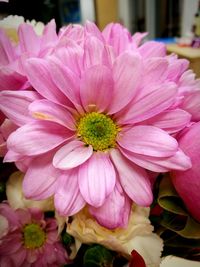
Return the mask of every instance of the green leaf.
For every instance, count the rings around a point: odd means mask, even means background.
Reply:
[[[112,267],[114,258],[112,254],[109,250],[104,247],[99,245],[95,245],[94,247],[89,248],[86,252],[84,256],[83,262],[85,267]]]
[[[63,233],[62,234],[62,241],[66,246],[70,246],[73,242],[74,244],[74,238],[66,232],[65,232]]]
[[[178,195],[174,188],[170,178],[169,175],[164,175],[160,183],[158,197],[158,203],[164,210],[160,223],[161,226],[170,230],[185,238],[192,239],[200,239],[200,223],[196,222],[188,213],[181,199]]]
[[[175,213],[181,215],[187,215],[187,213],[184,208],[183,202],[182,201],[175,190],[168,175],[164,175],[164,176],[160,183],[158,199],[158,204],[164,209],[173,213]]]

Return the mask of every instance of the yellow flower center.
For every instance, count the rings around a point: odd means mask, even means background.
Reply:
[[[77,129],[77,133],[80,138],[84,142],[88,145],[91,145],[95,151],[104,151],[111,148],[115,147],[116,141],[116,137],[118,132],[118,128],[117,126],[111,118],[104,114],[99,113],[95,112],[91,112],[86,114],[79,120]]]
[[[32,223],[34,224],[29,224],[24,227],[23,232],[24,246],[29,249],[35,249],[41,247],[45,242],[46,237],[45,233],[39,225]]]

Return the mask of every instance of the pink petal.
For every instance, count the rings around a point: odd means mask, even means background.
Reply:
[[[109,113],[112,114],[117,112],[127,105],[133,98],[136,95],[137,91],[136,92],[137,86],[138,86],[141,79],[142,72],[141,71],[142,62],[140,57],[138,54],[128,51],[130,52],[125,52],[118,57],[114,63],[113,69],[114,89],[114,93],[110,108],[109,109]],[[122,91],[123,93],[123,98],[122,95]]]
[[[149,84],[154,83],[154,84],[157,83],[157,84],[164,81],[166,79],[168,72],[167,74],[168,63],[167,59],[163,58],[156,57],[154,58],[148,58],[145,62],[144,67],[144,71],[145,75],[144,80],[142,84],[142,86],[149,86]]]
[[[26,258],[27,253],[25,249],[25,248],[20,247],[17,252],[13,255],[12,255],[13,257],[15,266],[23,266],[24,261]],[[14,266],[12,265],[6,265],[9,266]]]
[[[148,170],[150,170],[156,172],[166,172],[170,170],[180,170],[182,171],[187,169],[191,167],[191,163],[190,158],[185,155],[181,150],[179,150],[173,155],[169,157],[165,157],[161,158],[141,155],[133,153],[129,151],[122,149],[121,150],[122,154],[130,160],[140,166]]]
[[[53,159],[53,164],[55,168],[58,168],[62,170],[66,170],[71,169],[78,166],[82,164],[90,158],[93,153],[93,148],[90,146],[86,147],[84,143],[80,141],[72,141],[67,144],[61,147],[56,153]]]
[[[48,121],[40,121],[25,125],[18,129],[10,135],[8,141],[7,139],[8,148],[20,154],[29,156],[42,154],[56,147],[61,144],[68,139],[74,134],[62,126]]]
[[[191,158],[192,163],[192,167],[184,172],[176,171],[172,172],[172,181],[178,193],[183,200],[188,210],[195,219],[200,223],[200,194],[199,196],[200,188],[199,176],[200,172],[200,140],[199,136],[200,128],[200,122],[199,122],[192,125],[188,130],[181,138],[179,141],[181,149]]]
[[[66,216],[72,216],[84,207],[86,203],[81,194],[79,188],[77,177],[77,169],[74,169],[67,172],[64,172],[58,181],[58,187],[55,194],[54,199],[55,207],[59,214]]]
[[[1,65],[6,65],[12,62],[16,59],[16,56],[14,52],[14,49],[11,42],[3,30],[4,29],[0,29],[0,61]]]
[[[185,59],[178,59],[176,55],[171,54],[168,58],[170,64],[169,65],[167,78],[170,80],[177,82],[178,82],[181,76],[187,69],[189,65],[189,61]]]
[[[150,181],[146,171],[129,161],[117,150],[112,149],[114,150],[111,150],[111,157],[114,163],[119,175],[120,182],[124,190],[131,199],[137,204],[143,206],[148,206],[152,203],[153,198]]]
[[[2,162],[12,162],[17,161],[24,160],[25,156],[22,155],[11,150],[8,150],[8,151],[4,157],[4,161]]]
[[[127,226],[131,207],[131,202],[130,200],[123,191],[119,183],[117,183],[113,191],[108,197],[106,200],[103,205],[98,208],[97,208],[90,206],[89,209],[90,212],[98,222],[100,224],[105,227],[109,229],[113,229],[119,227],[123,228]]]
[[[119,55],[132,46],[134,47],[134,43],[130,42],[132,41],[131,35],[125,27],[118,23],[109,23],[104,29],[102,33],[107,44],[108,44],[114,48],[115,53]]]
[[[60,62],[60,61],[53,57],[51,57],[48,63],[48,68],[50,72],[52,80],[60,90],[74,105],[78,104],[79,106],[80,102],[79,81],[80,77],[74,73],[70,68],[61,63]]]
[[[20,40],[19,44],[22,52],[29,52],[32,56],[38,55],[38,54],[40,50],[40,40],[39,36],[37,36],[32,26],[27,23],[22,23],[24,24],[20,24],[18,31],[19,38]]]
[[[43,59],[35,58],[31,58],[26,61],[25,70],[26,70],[26,74],[32,86],[43,96],[49,100],[53,101],[55,103],[62,104],[71,107],[72,105],[71,103],[65,96],[56,86],[52,80],[51,75],[50,77],[48,62]]]
[[[46,44],[50,45],[53,45],[58,38],[56,31],[56,24],[54,19],[52,19],[45,27],[43,32],[41,44],[41,47],[44,47],[48,45]]]
[[[144,58],[158,57],[162,57],[166,56],[166,47],[164,43],[152,41],[148,41],[139,47],[139,51]]]
[[[145,37],[148,35],[148,32],[142,32],[144,33],[136,32],[132,37],[132,41],[136,43],[137,46],[139,46],[144,38]]]
[[[157,157],[165,157],[173,155],[177,150],[178,148],[178,144],[176,140],[164,131],[156,127],[152,126],[146,126],[142,125],[140,126],[136,126],[127,131],[123,133],[119,137],[118,144],[129,151],[139,154]]]
[[[169,133],[175,133],[181,130],[189,124],[191,117],[191,115],[187,112],[181,109],[177,109],[173,110],[165,111],[151,118],[145,122],[145,124],[152,125],[153,125],[164,130]]]
[[[40,157],[35,158],[31,163],[25,175],[23,182],[23,191],[26,198],[31,198],[37,200],[45,199],[53,195],[56,189],[57,184],[57,180],[58,178],[61,174],[60,170],[54,168],[52,164],[52,156],[47,154]]]
[[[99,40],[104,41],[104,39],[101,32],[94,22],[88,21],[86,21],[84,29],[85,30],[85,34],[90,36],[90,35],[94,36],[99,39]]]
[[[86,111],[90,111],[90,109],[96,107],[96,109],[100,112],[101,112],[105,111],[110,103],[111,103],[113,95],[113,84],[112,73],[110,69],[109,69],[105,66],[96,65],[85,71],[82,77],[80,87],[80,94],[82,103]]]
[[[54,53],[56,56],[61,62],[63,64],[67,66],[72,69],[74,73],[75,72],[76,75],[80,76],[83,69],[83,64],[82,60],[83,56],[83,48],[78,45],[75,41],[70,39],[66,39],[66,44],[63,45],[62,44],[60,40],[60,45],[62,45],[62,49],[56,49],[56,51]]]
[[[21,235],[21,233],[17,231],[12,233],[0,243],[0,253],[1,257],[3,255],[8,257],[9,254],[9,256],[16,253],[19,249],[23,249],[22,244],[20,239]],[[15,264],[14,266],[16,266]]]
[[[7,90],[17,90],[24,89],[24,87],[27,81],[27,78],[9,67],[0,66],[0,91]]]
[[[116,177],[115,171],[112,163],[109,158],[107,154],[102,152],[94,152],[91,158],[79,167],[78,181],[80,190],[81,193],[86,202],[92,206],[97,207],[101,206],[109,195],[113,190],[115,185]]]
[[[0,209],[0,214],[4,217],[6,218],[9,223],[9,230],[12,231],[13,231],[20,227],[20,224],[19,219],[16,213],[15,212],[7,203],[3,202],[2,204],[1,202]]]
[[[180,107],[188,112],[192,115],[192,120],[198,122],[200,119],[200,100],[199,102],[200,96],[200,91],[198,90],[199,91],[192,92],[185,96],[182,103],[181,103]]]
[[[5,138],[3,139],[7,139],[11,133],[15,131],[18,127],[8,119],[5,119],[3,123],[2,123],[0,127],[0,131],[2,135]]]
[[[30,105],[29,106],[29,110],[34,118],[41,120],[44,120],[56,122],[64,126],[73,131],[73,130],[77,129],[75,127],[75,120],[69,111],[64,107],[60,105],[54,103],[48,100],[44,99],[42,100],[35,101]]]
[[[0,108],[1,110],[11,121],[20,126],[32,121],[33,121],[29,113],[28,107],[33,101],[38,99],[39,97],[37,93],[32,91],[4,91],[0,93]]]
[[[157,86],[153,86],[154,89],[150,91],[150,92],[143,96],[139,99],[135,100],[133,100],[127,109],[125,114],[123,116],[119,117],[118,121],[125,124],[128,123],[137,123],[152,117],[167,109],[169,107],[175,102],[175,98],[177,91],[175,84],[167,83],[169,84],[164,84]]]
[[[96,65],[100,65],[111,66],[111,63],[107,47],[104,43],[97,38],[89,35],[89,37],[85,40],[84,45],[84,49],[83,64],[85,68],[86,69],[92,67]]]

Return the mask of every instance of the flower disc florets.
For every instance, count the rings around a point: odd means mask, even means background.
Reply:
[[[117,126],[111,118],[104,114],[99,113],[95,112],[91,112],[93,113],[88,113],[79,120],[78,126],[77,128],[78,134],[81,138],[87,145],[91,145],[95,151],[103,151],[110,148],[115,147],[116,138],[118,130]]]
[[[32,223],[34,224],[29,224],[24,227],[23,231],[24,245],[26,248],[33,249],[41,247],[45,242],[46,237],[45,233],[39,225]]]

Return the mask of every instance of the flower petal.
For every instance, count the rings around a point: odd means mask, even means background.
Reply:
[[[176,85],[173,83],[166,83],[168,84],[164,84],[155,86],[153,86],[146,95],[144,95],[139,99],[133,100],[129,106],[126,110],[126,112],[123,116],[119,117],[119,122],[124,124],[129,123],[137,123],[152,117],[167,109],[169,107],[174,103],[177,90]]]
[[[65,145],[60,148],[56,153],[53,159],[53,163],[54,167],[58,168],[62,170],[66,170],[71,169],[80,165],[86,161],[92,156],[93,150],[92,146],[85,147],[85,145],[83,142],[74,140],[76,141],[72,141]]]
[[[5,65],[9,64],[9,63],[14,61],[16,58],[14,51],[14,50],[9,39],[6,35],[2,28],[1,30],[0,28],[0,51],[1,65]]]
[[[67,172],[65,172],[59,177],[58,186],[54,198],[54,202],[56,210],[62,215],[65,216],[72,216],[84,207],[86,203],[81,194],[79,189],[77,175],[78,169],[74,169]]]
[[[113,95],[113,84],[112,73],[110,69],[109,69],[105,66],[104,66],[97,65],[92,67],[84,72],[81,80],[80,89],[80,94],[82,103],[86,111],[90,111],[91,106],[92,107],[96,107],[96,109],[100,112],[101,112],[105,111],[109,104],[111,103]]]
[[[188,125],[189,121],[190,123],[191,116],[189,113],[181,109],[173,109],[175,110],[171,110],[165,111],[153,117],[146,121],[146,122],[148,125],[152,125],[162,129],[171,134],[171,133],[175,133],[181,130]]]
[[[121,150],[122,154],[130,160],[140,166],[148,170],[150,170],[156,172],[166,172],[170,170],[181,170],[181,171],[189,169],[191,166],[191,162],[190,158],[185,155],[181,150],[179,150],[173,155],[169,157],[165,157],[161,158],[141,155],[133,153],[129,151],[122,149]]]
[[[157,157],[165,157],[173,155],[177,150],[178,148],[178,144],[176,140],[164,131],[158,128],[153,126],[148,126],[140,125],[132,128],[123,133],[119,137],[118,144],[129,151],[139,154],[143,155],[147,155]]]
[[[41,120],[46,120],[56,122],[64,126],[73,131],[74,129],[75,131],[75,121],[73,117],[69,111],[64,107],[60,105],[54,103],[48,100],[44,99],[36,101],[29,105],[29,110],[34,118]]]
[[[19,27],[18,32],[19,38],[20,40],[19,45],[22,52],[29,52],[30,54],[35,56],[38,55],[38,54],[40,50],[40,41],[41,43],[39,36],[37,36],[32,26],[27,23],[22,23]]]
[[[71,103],[65,96],[57,87],[52,80],[52,79],[49,72],[49,67],[46,60],[38,58],[32,58],[27,60],[25,66],[26,74],[31,84],[41,95],[55,103],[62,104],[71,107],[72,105]]]
[[[130,200],[123,191],[119,183],[116,183],[115,187],[112,193],[110,194],[106,200],[103,205],[97,208],[90,206],[89,209],[90,212],[98,222],[101,225],[109,229],[113,229],[119,227],[126,227],[128,223],[131,207],[131,202]]]
[[[60,125],[47,121],[40,121],[24,125],[11,134],[7,140],[8,148],[20,154],[29,156],[42,154],[56,147],[72,136],[74,132],[72,132]]]
[[[80,190],[82,195],[86,202],[92,206],[97,207],[101,206],[109,195],[113,190],[115,185],[116,177],[115,171],[112,163],[109,158],[107,154],[99,152],[94,152],[91,158],[79,167],[78,181]]]
[[[97,38],[93,36],[89,36],[85,41],[84,46],[84,50],[83,63],[86,69],[96,65],[102,64],[103,60],[103,53],[105,48],[104,47],[103,43]]]
[[[4,91],[0,93],[0,108],[3,113],[13,122],[17,125],[20,126],[32,121],[34,120],[30,116],[28,108],[30,104],[31,103],[35,100],[39,99],[39,95],[35,92],[31,91]]]
[[[133,98],[136,94],[137,92],[136,90],[139,83],[141,79],[142,71],[141,69],[142,65],[142,61],[140,57],[137,53],[135,53],[128,51],[130,52],[125,52],[118,57],[114,63],[113,68],[114,90],[113,98],[112,101],[111,105],[109,109],[109,113],[112,114],[117,112],[127,105]],[[123,98],[122,96],[123,93]]]
[[[149,84],[157,84],[163,82],[166,78],[168,73],[167,70],[168,66],[168,62],[167,59],[163,58],[155,57],[154,58],[150,58],[146,60],[144,66],[144,70],[145,76],[142,83],[142,87],[147,86],[149,86]]]
[[[199,102],[200,96],[200,92],[199,90],[197,91],[191,92],[187,95],[184,97],[183,101],[180,106],[180,107],[188,112],[192,115],[192,120],[198,122],[200,119],[200,100]]]
[[[119,174],[119,176],[120,182],[124,190],[131,199],[137,204],[143,206],[148,206],[152,203],[153,197],[150,180],[145,170],[128,161],[120,152],[114,149],[112,150],[111,151],[111,157]]]
[[[200,197],[199,193],[200,187],[200,182],[199,178],[200,170],[200,141],[199,137],[200,127],[200,122],[194,124],[183,134],[179,140],[180,146],[183,150],[191,159],[192,163],[192,167],[184,172],[176,171],[172,171],[172,181],[178,193],[183,200],[188,210],[195,219],[200,223]]]
[[[162,57],[166,56],[166,45],[164,43],[152,41],[148,41],[139,47],[139,50],[141,54],[144,58],[158,57]]]
[[[53,195],[55,191],[57,184],[57,180],[60,175],[61,175],[61,171],[57,169],[54,168],[52,164],[52,156],[48,154],[41,157],[39,157],[35,158],[31,163],[25,175],[23,182],[23,191],[26,198],[31,198],[35,200],[38,200],[45,199]]]
[[[62,63],[54,57],[50,57],[48,63],[48,68],[50,72],[52,80],[64,95],[76,106],[77,104],[80,105],[80,95],[79,88],[80,80],[79,76],[68,67]]]

